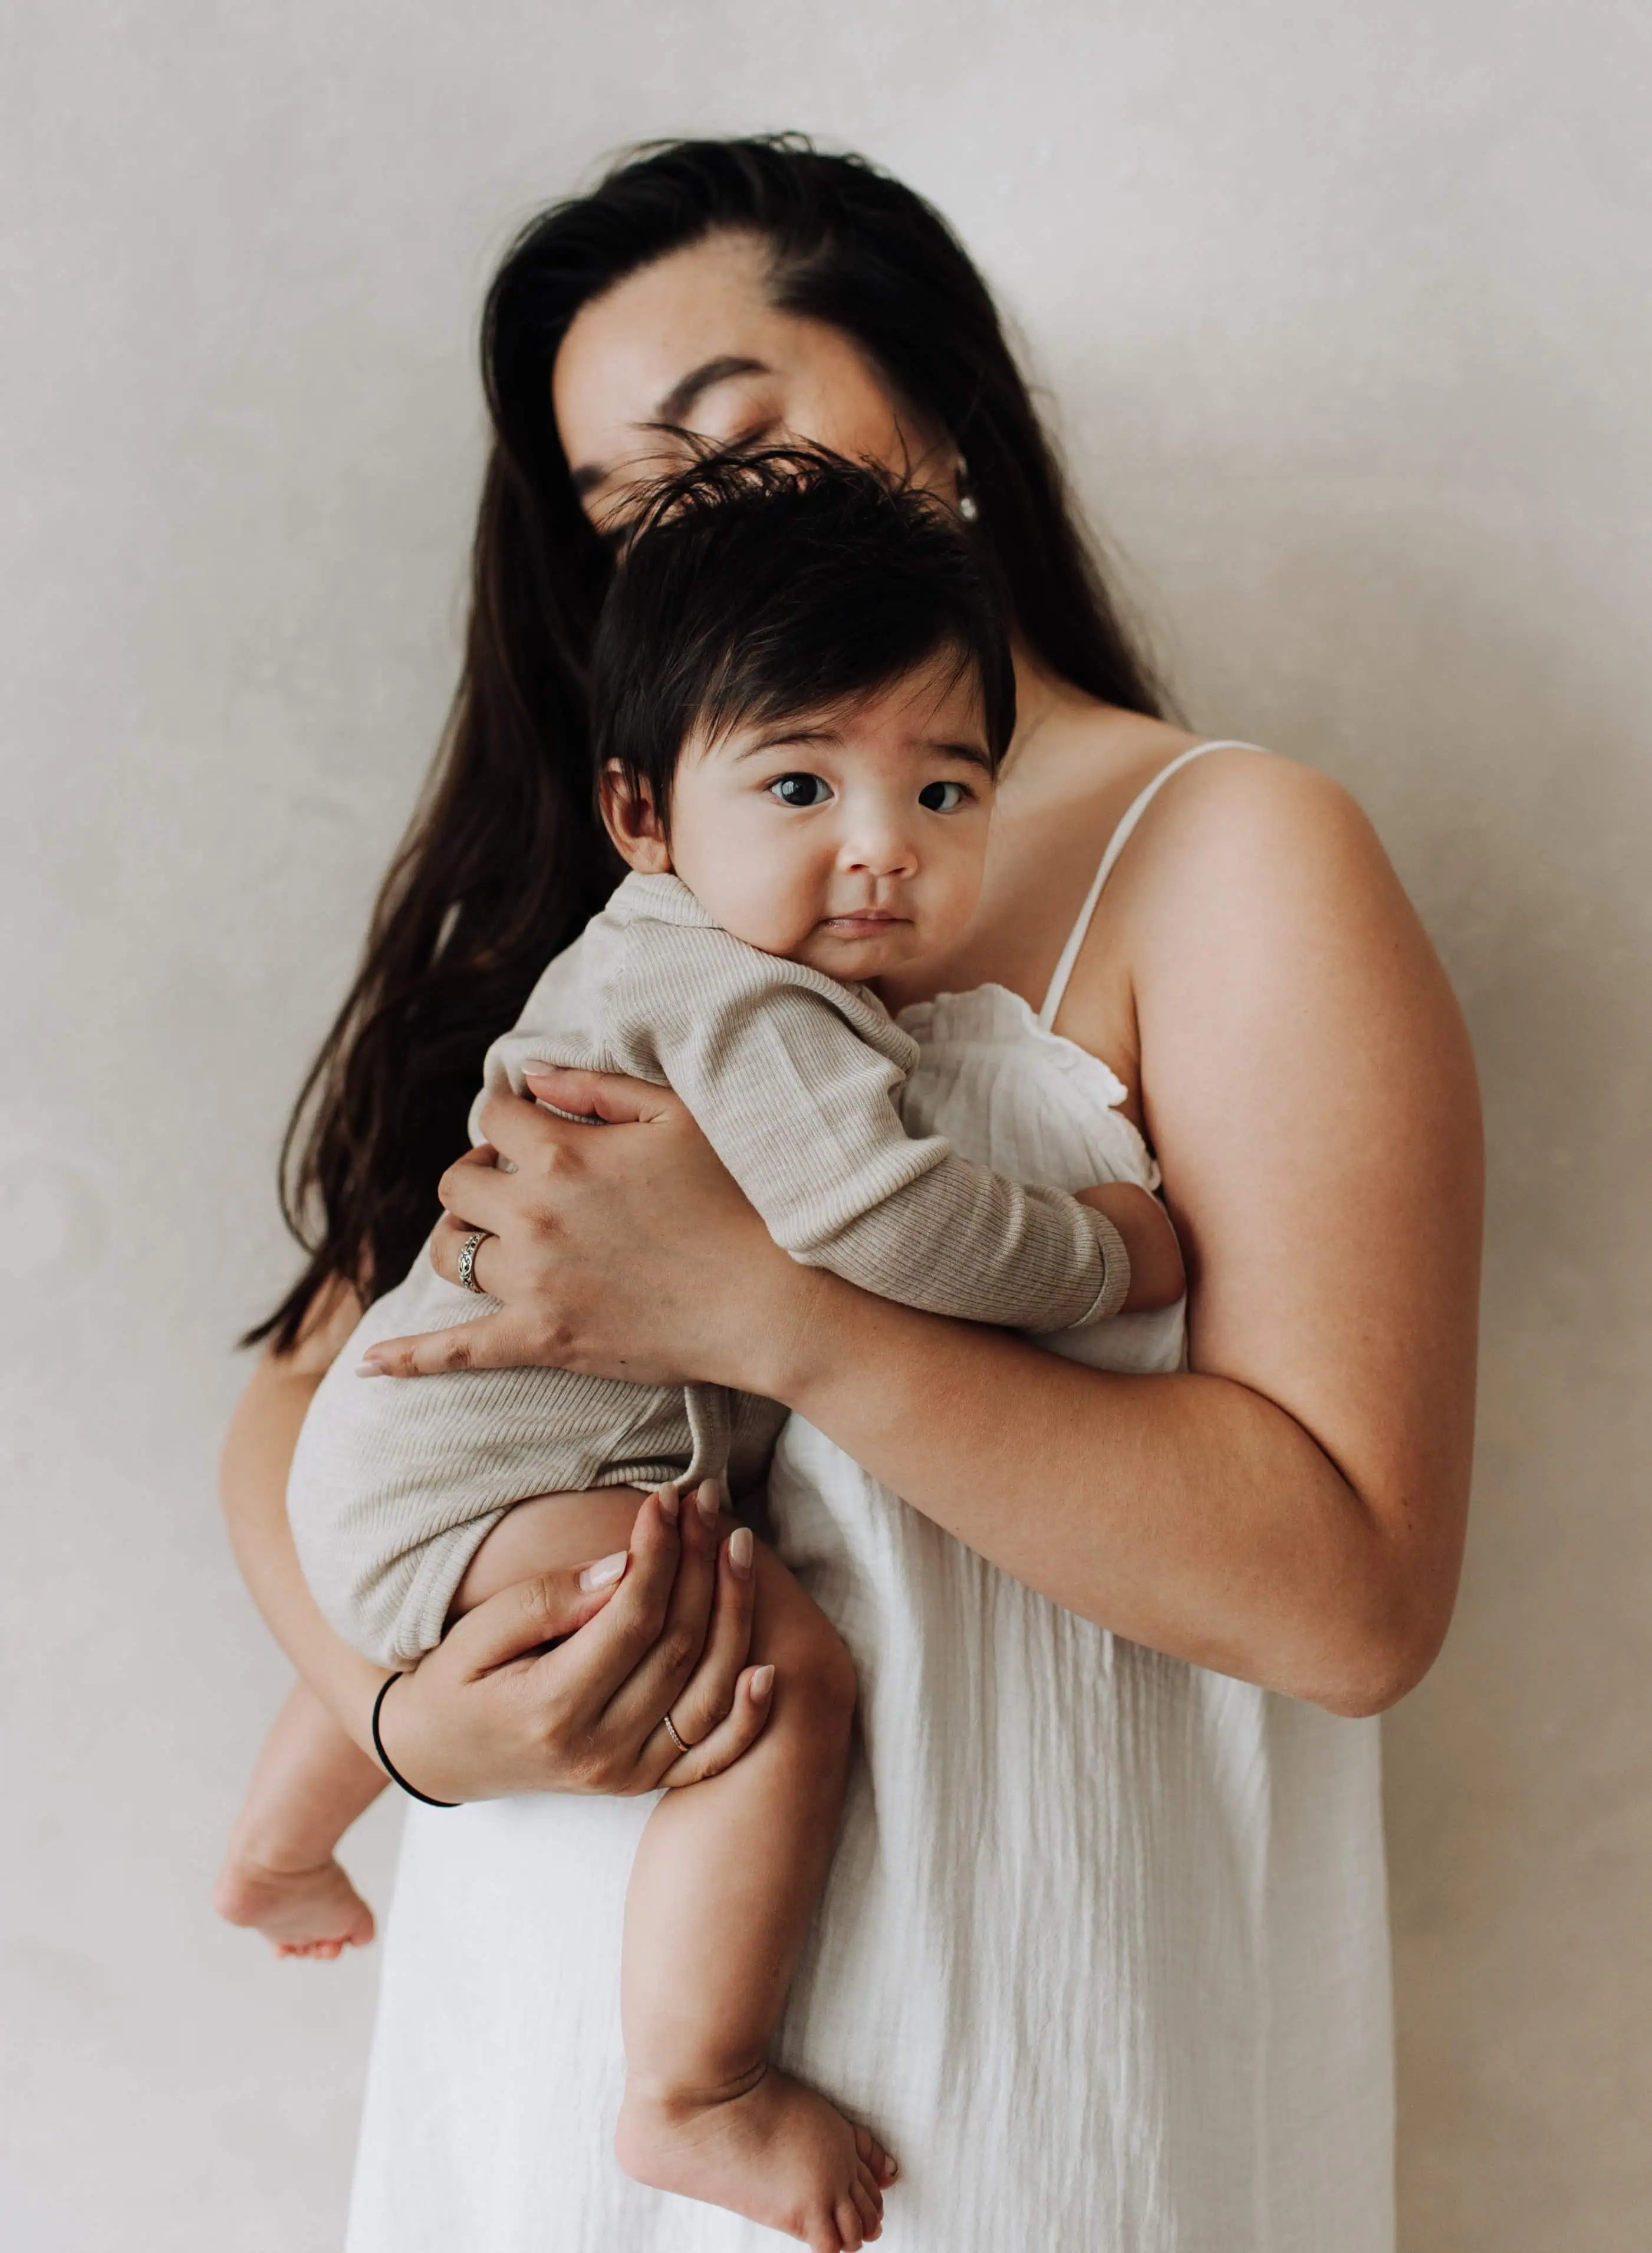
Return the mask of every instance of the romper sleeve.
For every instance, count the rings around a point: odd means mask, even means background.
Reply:
[[[825,1267],[876,1295],[942,1315],[1039,1332],[1083,1327],[1116,1313],[1129,1287],[1129,1262],[1121,1238],[1106,1217],[1060,1190],[1028,1187],[960,1157],[944,1136],[910,1137],[895,1104],[917,1050],[875,1002],[808,970],[767,957],[714,929],[674,936],[670,976],[639,962],[628,980],[636,1006],[614,991],[624,1069],[668,1082],[682,1099],[781,1246],[803,1265]],[[844,1004],[867,1022],[857,1030]]]

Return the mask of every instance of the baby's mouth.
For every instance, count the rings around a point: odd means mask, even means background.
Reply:
[[[848,937],[879,937],[910,920],[887,910],[865,909],[827,917],[824,922],[824,928],[838,935]]]

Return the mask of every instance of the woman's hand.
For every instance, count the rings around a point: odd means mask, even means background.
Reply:
[[[701,1781],[729,1767],[760,1734],[770,1709],[773,1669],[746,1667],[753,1608],[753,1574],[733,1559],[711,1488],[705,1510],[666,1489],[645,1499],[618,1574],[605,1580],[590,1566],[543,1574],[496,1594],[464,1617],[383,1702],[380,1733],[398,1773],[428,1796],[453,1803],[543,1790],[624,1796]],[[681,1754],[665,1726],[666,1713],[692,1749]]]
[[[468,1235],[486,1231],[475,1259],[475,1280],[503,1309],[432,1336],[382,1341],[364,1359],[363,1372],[402,1377],[471,1368],[543,1365],[646,1383],[718,1382],[757,1391],[777,1347],[796,1334],[831,1279],[800,1266],[778,1248],[681,1101],[667,1089],[618,1076],[549,1070],[528,1078],[534,1097],[601,1126],[560,1119],[533,1100],[502,1092],[491,1097],[481,1115],[490,1142],[471,1152],[443,1175],[438,1192],[446,1212],[431,1247],[437,1270],[457,1282],[458,1254]]]

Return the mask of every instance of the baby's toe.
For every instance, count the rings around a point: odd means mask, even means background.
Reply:
[[[857,2168],[858,2188],[870,2202],[874,2218],[881,2217],[883,2208],[882,2190],[871,2168],[864,2162],[860,2162]]]
[[[868,2243],[881,2235],[882,2217],[882,2202],[875,2189],[862,2180],[854,2185],[852,2194],[861,2222],[864,2236]]]
[[[897,2165],[894,2159],[870,2132],[863,2127],[857,2127],[855,2133],[857,2154],[863,2164],[869,2167],[875,2180],[881,2184],[887,2184],[894,2180],[898,2171]]]

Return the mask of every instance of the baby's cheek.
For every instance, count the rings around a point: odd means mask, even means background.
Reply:
[[[754,918],[759,919],[767,936],[753,941],[769,952],[793,957],[827,912],[830,869],[816,867],[811,856],[770,854],[749,871],[749,891]]]
[[[961,938],[972,917],[980,896],[985,856],[962,858],[938,876],[924,910],[922,935],[925,952],[940,950]]]
[[[807,895],[804,888],[766,881],[763,873],[754,868],[744,883],[731,889],[723,910],[711,909],[717,920],[735,936],[768,953],[799,960],[824,911]]]

